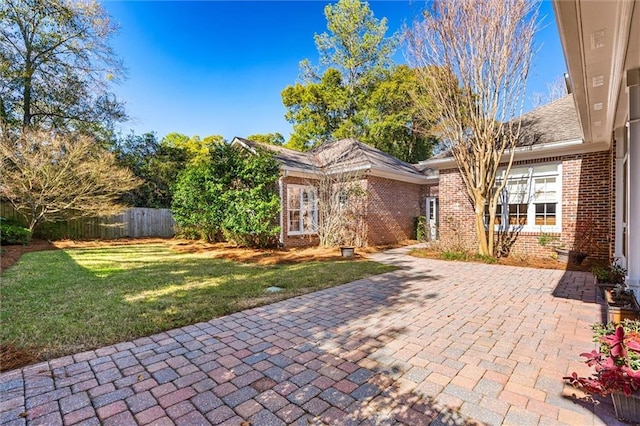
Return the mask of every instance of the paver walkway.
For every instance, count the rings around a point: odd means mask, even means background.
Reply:
[[[591,274],[419,259],[406,256],[401,249],[373,255],[376,260],[401,266],[401,270],[201,323],[0,374],[0,423],[8,425],[36,425],[223,424],[227,425],[334,424],[504,424],[525,425],[548,424],[616,424],[609,402],[595,406],[565,398],[573,392],[561,379],[573,370],[589,373],[577,354],[593,349],[589,325],[601,318]]]

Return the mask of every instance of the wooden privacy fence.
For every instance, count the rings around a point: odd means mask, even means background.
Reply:
[[[130,208],[120,214],[110,216],[93,218],[86,218],[41,224],[35,232],[36,236],[44,237],[50,239],[103,239],[149,237],[163,237],[167,238],[175,236],[175,224],[170,209],[136,208]],[[9,203],[3,202],[0,209],[0,216],[22,220],[20,216]]]

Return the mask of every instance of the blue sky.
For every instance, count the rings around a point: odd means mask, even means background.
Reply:
[[[256,133],[281,132],[287,140],[292,126],[284,118],[285,111],[280,94],[285,87],[296,82],[299,72],[299,62],[306,58],[317,64],[318,57],[313,38],[314,33],[326,32],[326,22],[323,12],[326,1],[112,1],[103,1],[104,7],[121,29],[111,44],[127,68],[126,79],[113,90],[125,104],[131,119],[120,131],[127,132],[131,129],[138,133],[153,131],[160,137],[172,132],[203,136],[219,134],[229,141],[235,136],[246,136]],[[551,2],[545,0],[541,5],[541,15],[545,16],[544,26],[537,36],[539,50],[529,80],[529,94],[546,91],[546,85],[565,72],[566,68],[553,15]],[[389,23],[389,33],[395,32],[418,15],[424,6],[424,1],[369,1],[370,6],[377,18],[387,17]],[[405,60],[399,51],[395,58],[399,63]]]

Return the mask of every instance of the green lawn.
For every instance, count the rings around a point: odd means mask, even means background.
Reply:
[[[201,254],[178,253],[169,249],[168,245],[156,244],[34,252],[25,254],[20,261],[3,274],[0,298],[0,343],[40,352],[40,358],[50,358],[135,338],[177,327],[208,320],[226,314],[389,271],[392,267],[366,261],[326,261],[279,265],[246,264],[211,258]],[[266,295],[264,289],[271,286],[283,287],[283,292]]]

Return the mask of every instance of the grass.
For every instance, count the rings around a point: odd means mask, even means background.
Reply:
[[[180,253],[170,250],[169,245],[156,244],[84,249],[70,249],[27,253],[2,276],[0,316],[0,342],[19,349],[28,348],[39,353],[38,359],[46,359],[136,338],[169,329],[208,320],[237,311],[341,284],[395,269],[375,262],[339,260],[272,265],[241,263],[212,258],[205,253]],[[285,288],[282,292],[266,294],[264,289],[271,286]]]

